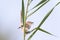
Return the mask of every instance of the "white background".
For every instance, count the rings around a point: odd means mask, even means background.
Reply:
[[[0,32],[2,33],[6,33],[10,35],[11,37],[11,39],[9,40],[23,40],[23,31],[22,33],[21,29],[17,29],[19,26],[20,22],[20,18],[21,4],[21,0],[0,0]],[[41,27],[42,28],[51,33],[56,35],[58,37],[51,36],[47,34],[40,31],[37,31],[35,35],[33,36],[31,40],[60,40],[60,10],[59,12],[60,8],[60,4],[56,7],[55,7],[54,11],[52,13],[44,23]],[[60,0],[51,0],[43,7],[30,17],[28,19],[29,21],[33,21],[34,23],[31,27],[31,29],[36,28],[34,27],[38,27],[37,26],[41,21],[46,14],[47,12],[48,14],[49,9],[50,11],[53,6],[54,8],[54,5],[58,3]],[[30,10],[33,6],[34,6],[40,1],[38,0],[34,0],[29,7]],[[29,34],[26,36],[26,40],[28,38]],[[25,0],[25,4],[26,2],[26,0]],[[26,7],[26,4],[25,5]]]

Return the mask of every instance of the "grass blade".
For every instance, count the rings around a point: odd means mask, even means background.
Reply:
[[[24,10],[25,12],[24,7],[24,0],[22,0],[22,15],[23,25],[24,23],[24,17],[25,13]]]
[[[44,3],[34,11],[30,14],[26,17],[28,17],[35,13],[37,11],[49,1],[50,0],[47,1]]]
[[[48,13],[43,19],[34,32],[32,33],[28,39],[29,40],[33,37],[33,35],[37,32],[39,27],[41,27],[41,26],[45,21],[52,12],[54,9],[60,2],[58,2]],[[39,30],[49,34],[52,35],[54,35],[42,29],[39,29]]]
[[[32,37],[37,31],[36,29],[29,37],[27,40],[30,40]]]
[[[30,5],[33,0],[27,0],[29,1],[28,5]]]
[[[38,28],[38,30],[39,30],[50,35],[54,35],[50,33],[44,30],[45,29]]]
[[[24,0],[22,0],[22,17],[23,21],[24,31],[24,40],[25,40],[25,11],[24,4]]]
[[[27,2],[26,13],[26,21],[27,19],[28,10],[29,6],[33,0],[28,0]]]
[[[41,22],[38,27],[42,27],[41,26],[49,16],[52,12],[54,9],[60,2],[56,4],[46,15]]]
[[[46,1],[48,0],[43,0],[41,1],[35,6],[31,9],[31,10],[37,7]]]

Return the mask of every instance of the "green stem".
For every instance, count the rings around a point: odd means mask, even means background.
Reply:
[[[25,28],[26,18],[24,18],[24,40],[25,40],[25,36],[26,36],[25,32]]]
[[[27,31],[25,29],[27,17],[28,9],[29,3],[28,5],[29,1],[29,0],[28,1],[26,11],[26,15],[24,15],[24,40],[25,40],[26,34],[25,32]]]
[[[40,28],[41,26],[49,16],[52,12],[54,9],[60,2],[59,2],[48,12],[41,22],[33,33],[29,36],[28,40],[30,40],[37,31],[39,30],[49,34],[52,35],[52,34]]]
[[[29,0],[28,0],[27,4],[26,13],[26,19],[27,21],[27,16],[29,4]]]
[[[25,9],[24,4],[24,0],[22,0],[22,16],[23,20],[24,32],[24,40],[25,40]]]
[[[35,29],[31,30],[31,32],[32,32],[38,28],[33,28]]]

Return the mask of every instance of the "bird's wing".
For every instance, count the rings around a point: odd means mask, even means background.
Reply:
[[[34,23],[30,21],[27,21],[26,24],[28,24],[30,26]]]

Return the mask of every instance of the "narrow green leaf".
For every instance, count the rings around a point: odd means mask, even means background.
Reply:
[[[37,29],[39,30],[50,35],[54,35],[50,33],[43,29],[39,28]]]
[[[42,27],[41,26],[49,16],[52,12],[54,9],[60,2],[56,4],[46,15],[41,22],[38,27]]]
[[[25,18],[26,20],[25,15],[25,11],[24,4],[24,0],[22,0],[22,17],[23,21],[24,31],[24,40],[25,40],[25,20],[26,22]]]
[[[30,40],[32,37],[37,31],[36,29],[29,37],[27,40]]]
[[[53,10],[60,2],[56,4],[48,13],[43,19],[40,24],[39,24],[37,28],[41,27],[41,26],[51,13]],[[38,29],[37,29],[30,35],[31,36],[27,39],[30,40],[37,31]],[[52,34],[44,30],[40,29],[39,30],[40,30],[51,35],[52,35]]]
[[[33,0],[28,0],[27,2],[26,13],[26,21],[27,19],[28,10],[29,6]]]
[[[49,0],[45,2],[39,7],[27,16],[28,17],[35,13],[37,11],[49,1]]]
[[[22,0],[22,15],[23,25],[24,23],[24,17],[25,13],[24,10],[25,12],[24,7],[24,0]]]
[[[44,0],[40,1],[36,6],[34,6],[31,10],[37,7],[43,3],[47,1],[48,0]]]
[[[29,1],[28,5],[30,5],[33,0],[27,0]]]
[[[34,29],[29,32],[32,32],[37,29],[35,27]]]

